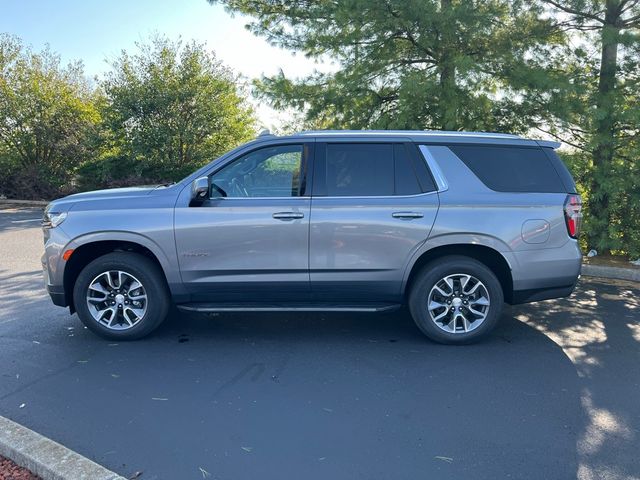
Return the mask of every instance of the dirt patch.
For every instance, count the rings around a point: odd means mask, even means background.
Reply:
[[[32,473],[28,470],[17,465],[10,460],[0,456],[0,480],[41,480],[40,478]]]
[[[623,268],[627,268],[636,270],[640,270],[640,266],[632,263],[625,257],[617,257],[605,255],[600,256],[590,257],[583,257],[584,264],[592,265],[597,266],[602,266]]]

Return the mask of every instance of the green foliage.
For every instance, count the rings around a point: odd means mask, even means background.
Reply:
[[[282,73],[253,81],[255,94],[278,109],[291,109],[297,113],[284,131],[302,128],[393,128],[503,131],[534,134],[538,131],[563,141],[567,148],[561,153],[576,178],[585,203],[584,248],[640,257],[640,0],[209,0],[248,17],[250,30],[272,43],[319,60],[330,59],[336,67],[331,73],[316,72],[304,78],[288,78]],[[64,66],[50,49],[35,53],[14,37],[0,34],[0,171],[4,172],[0,195],[48,198],[74,190],[176,180],[254,135],[254,118],[235,77],[202,45],[157,37],[138,45],[135,53],[122,52],[107,75],[96,85],[85,80],[80,62]],[[288,158],[264,164],[270,175],[287,176],[290,168]]]
[[[253,136],[253,113],[238,93],[235,78],[203,46],[196,43],[172,42],[165,38],[157,37],[147,44],[138,44],[138,52],[133,55],[123,51],[112,65],[112,69],[101,85],[106,97],[103,108],[103,154],[101,158],[84,166],[81,172],[82,186],[104,185],[126,185],[135,181],[153,183],[177,180]]]
[[[58,56],[47,48],[41,52],[34,52],[16,37],[0,34],[0,167],[3,177],[0,194],[10,197],[29,198],[49,198],[80,190],[177,180],[251,137],[254,132],[253,114],[238,91],[236,78],[201,45],[192,42],[185,45],[159,37],[139,46],[139,52],[133,55],[124,52],[114,61],[112,70],[98,86],[86,80],[80,61],[63,67]]]
[[[277,45],[302,52],[309,57],[320,59],[330,57],[340,68],[334,73],[316,73],[301,79],[286,78],[283,73],[256,81],[257,94],[277,108],[291,107],[305,112],[307,126],[326,128],[386,128],[515,131],[524,131],[528,127],[525,112],[518,110],[514,95],[505,95],[510,76],[526,67],[523,59],[540,44],[557,41],[560,36],[550,25],[550,21],[539,19],[540,8],[519,1],[479,0],[390,0],[383,1],[351,0],[338,2],[297,0],[219,0],[230,10],[251,16],[250,29]]]
[[[636,257],[640,256],[640,219],[638,212],[640,197],[640,170],[637,159],[640,151],[640,34],[640,2],[636,0],[568,0],[564,1],[542,0],[549,6],[563,14],[564,26],[572,31],[571,41],[555,52],[549,52],[547,64],[556,94],[547,97],[529,92],[529,98],[535,100],[549,132],[574,148],[573,159],[580,158],[573,166],[586,198],[587,212],[584,243],[604,253],[623,253]]]
[[[563,154],[578,180],[586,205],[584,246],[606,252],[640,255],[639,184],[638,165],[640,116],[639,85],[640,0],[365,0],[325,1],[293,0],[208,0],[225,5],[228,10],[249,16],[249,29],[277,45],[320,60],[330,58],[338,67],[334,73],[315,73],[305,78],[288,78],[282,73],[255,81],[257,94],[278,109],[292,108],[304,114],[303,123],[310,128],[383,128],[482,130],[527,133],[539,131],[562,140],[571,148]]]
[[[83,76],[81,62],[62,66],[59,57],[48,49],[38,53],[23,45],[16,37],[0,34],[0,167],[3,171],[4,182],[0,187],[0,194],[25,198],[47,198],[72,188],[72,179],[77,166],[91,157],[94,151],[95,127],[99,120],[99,114],[96,108],[94,94]]]

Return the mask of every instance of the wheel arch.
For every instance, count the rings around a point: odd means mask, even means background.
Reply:
[[[168,274],[170,270],[169,260],[162,254],[160,249],[153,242],[147,241],[141,235],[127,236],[120,235],[115,238],[111,235],[93,236],[86,238],[76,239],[68,245],[66,249],[72,249],[73,253],[65,263],[63,277],[63,285],[66,302],[73,314],[75,310],[73,299],[73,291],[76,279],[84,267],[94,260],[108,253],[122,251],[134,252],[145,256],[155,263],[163,273],[166,282],[171,287],[172,281]]]
[[[454,243],[456,244],[439,245],[417,254],[407,271],[403,285],[403,297],[406,298],[409,293],[418,273],[429,263],[439,258],[451,255],[458,255],[472,258],[482,263],[490,269],[497,277],[501,285],[506,303],[511,303],[513,300],[513,280],[511,272],[511,267],[504,255],[494,248],[486,245],[466,243]]]

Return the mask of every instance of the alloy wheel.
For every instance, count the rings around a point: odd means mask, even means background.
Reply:
[[[432,288],[428,296],[427,307],[431,319],[442,331],[455,334],[471,332],[480,326],[486,318],[490,307],[490,298],[486,286],[474,276],[460,273],[449,275],[437,281]]]
[[[86,298],[88,309],[93,318],[100,324],[112,330],[127,330],[139,323],[146,313],[148,304],[146,290],[140,281],[130,273],[119,270],[110,270],[97,275],[89,285]]]

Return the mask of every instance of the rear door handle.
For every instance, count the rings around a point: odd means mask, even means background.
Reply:
[[[301,212],[277,212],[272,214],[273,219],[284,220],[290,220],[304,218],[304,214]]]
[[[419,212],[410,212],[406,211],[408,212],[394,212],[392,213],[392,217],[396,218],[405,219],[414,219],[421,218],[425,215]]]

